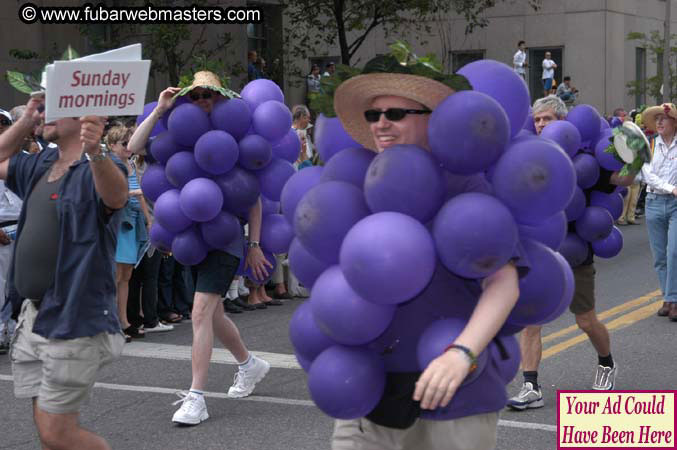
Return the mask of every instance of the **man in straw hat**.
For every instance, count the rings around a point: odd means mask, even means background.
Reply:
[[[672,321],[677,321],[677,221],[677,152],[677,111],[674,104],[667,103],[662,105],[648,108],[642,113],[642,121],[648,130],[657,133],[652,143],[653,153],[651,160],[642,166],[642,177],[647,186],[647,191],[645,209],[650,243],[654,259],[654,265],[665,301],[657,313],[660,316],[666,316]]]
[[[407,392],[402,402],[415,404],[420,401],[421,417],[405,430],[381,416],[378,424],[372,420],[374,411],[366,419],[336,420],[332,448],[338,450],[359,448],[366,449],[430,448],[487,450],[495,447],[498,412],[504,406],[505,394],[489,400],[472,402],[471,406],[464,401],[449,409],[439,409],[449,405],[466,376],[473,370],[477,355],[484,350],[503,325],[518,297],[518,274],[514,263],[510,262],[482,281],[482,293],[479,298],[473,297],[468,301],[477,301],[475,312],[458,338],[419,375],[406,382],[386,387],[386,391],[397,390]],[[382,68],[367,74],[368,62],[363,73],[343,82],[334,93],[334,109],[346,131],[361,145],[378,153],[385,151],[397,145],[416,145],[428,151],[428,122],[432,111],[448,96],[456,92],[449,85],[429,77],[405,73],[397,62],[391,63],[370,65]],[[385,68],[394,67],[391,73],[379,73]],[[385,416],[394,411],[384,411]]]
[[[196,286],[192,315],[193,340],[192,353],[192,384],[189,392],[182,395],[181,405],[172,418],[173,422],[186,425],[196,425],[209,418],[204,398],[208,369],[211,357],[215,335],[238,361],[239,367],[235,380],[228,393],[232,397],[246,397],[252,393],[256,384],[264,378],[270,367],[269,363],[250,353],[244,343],[235,324],[225,314],[221,299],[228,289],[239,265],[239,260],[243,258],[244,236],[243,232],[225,251],[216,250],[210,251],[204,261],[192,268]],[[224,89],[216,76],[210,72],[197,72],[191,86],[183,89],[171,87],[161,92],[156,108],[139,126],[129,142],[129,147],[135,151],[142,149],[146,144],[153,128],[159,119],[174,103],[175,94],[188,94],[193,102],[209,114],[217,100],[217,96],[235,94]],[[249,212],[250,247],[246,259],[246,264],[259,279],[264,279],[267,274],[266,266],[271,267],[259,247],[262,211],[260,198]]]

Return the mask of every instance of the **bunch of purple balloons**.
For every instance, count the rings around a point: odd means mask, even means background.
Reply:
[[[209,115],[183,97],[179,98],[154,129],[150,152],[157,162],[149,167],[143,177],[141,187],[145,196],[155,203],[154,210],[156,220],[150,231],[151,242],[157,247],[172,252],[177,261],[186,265],[199,264],[211,249],[227,249],[241,232],[239,218],[247,219],[249,210],[261,195],[265,213],[262,228],[262,245],[268,254],[286,252],[293,237],[291,226],[279,213],[279,201],[283,186],[296,171],[293,165],[300,151],[300,140],[291,126],[292,120],[290,110],[285,106],[283,92],[271,80],[259,79],[246,84],[239,98],[218,101]],[[149,104],[136,122],[141,122],[153,109],[155,104]]]
[[[468,65],[458,72],[467,77],[475,90],[456,93],[444,100],[431,115],[428,131],[430,152],[412,145],[395,146],[378,155],[353,143],[335,119],[325,119],[318,148],[325,148],[326,166],[300,171],[289,179],[282,192],[281,211],[293,225],[294,238],[289,251],[290,269],[311,292],[311,300],[297,309],[290,323],[290,335],[299,364],[307,371],[310,394],[319,408],[334,418],[357,418],[370,413],[382,396],[386,372],[421,371],[461,333],[481,293],[479,282],[513,260],[526,257],[532,268],[520,282],[521,295],[511,317],[497,339],[506,347],[516,347],[512,335],[526,325],[551,321],[564,311],[573,297],[573,272],[557,249],[566,235],[565,211],[576,191],[576,172],[571,159],[556,141],[523,135],[531,105],[526,84],[509,66],[485,59]],[[492,344],[479,358],[479,368],[466,381],[447,408],[459,407],[468,393],[491,392],[497,378],[509,382],[516,372],[520,354],[514,351],[504,360]],[[349,143],[337,149],[335,143]]]

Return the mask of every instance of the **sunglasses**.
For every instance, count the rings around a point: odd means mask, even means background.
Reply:
[[[381,114],[384,114],[387,120],[392,121],[399,121],[405,118],[409,114],[429,114],[433,111],[427,110],[406,109],[400,108],[390,108],[384,111],[373,109],[368,110],[364,112],[364,116],[367,122],[374,123],[379,121]]]
[[[0,125],[3,126],[9,126],[13,123],[10,120],[5,117],[1,117],[0,120]]]
[[[128,145],[129,141],[124,141],[120,142],[120,145],[126,148]]]
[[[206,100],[212,98],[212,93],[209,91],[205,91],[200,95],[199,93],[195,92],[190,92],[189,95],[192,101],[196,101],[200,99],[201,98]]]
[[[40,113],[44,112],[45,108],[45,105],[44,104],[40,104],[37,108],[37,111]]]

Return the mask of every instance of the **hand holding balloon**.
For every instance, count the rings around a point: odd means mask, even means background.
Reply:
[[[435,410],[438,406],[445,407],[448,405],[456,391],[468,374],[470,369],[470,362],[466,356],[460,351],[447,351],[432,361],[425,370],[417,382],[413,398],[416,401],[421,401],[421,409]]]
[[[158,99],[158,103],[156,107],[157,114],[160,116],[162,115],[172,107],[175,101],[174,96],[177,93],[182,89],[178,87],[169,87],[161,92]]]
[[[247,253],[244,269],[245,271],[249,267],[251,267],[253,276],[257,280],[265,280],[269,273],[265,266],[267,266],[272,269],[273,265],[266,259],[260,247],[254,247],[249,249]]]

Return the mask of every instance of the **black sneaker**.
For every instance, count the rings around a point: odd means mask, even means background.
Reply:
[[[256,307],[247,303],[240,298],[239,297],[234,300],[231,300],[230,303],[237,307],[238,307],[245,311],[252,311],[256,309]]]
[[[236,314],[242,313],[243,311],[242,309],[232,304],[232,302],[227,300],[224,300],[224,308],[227,313]]]

